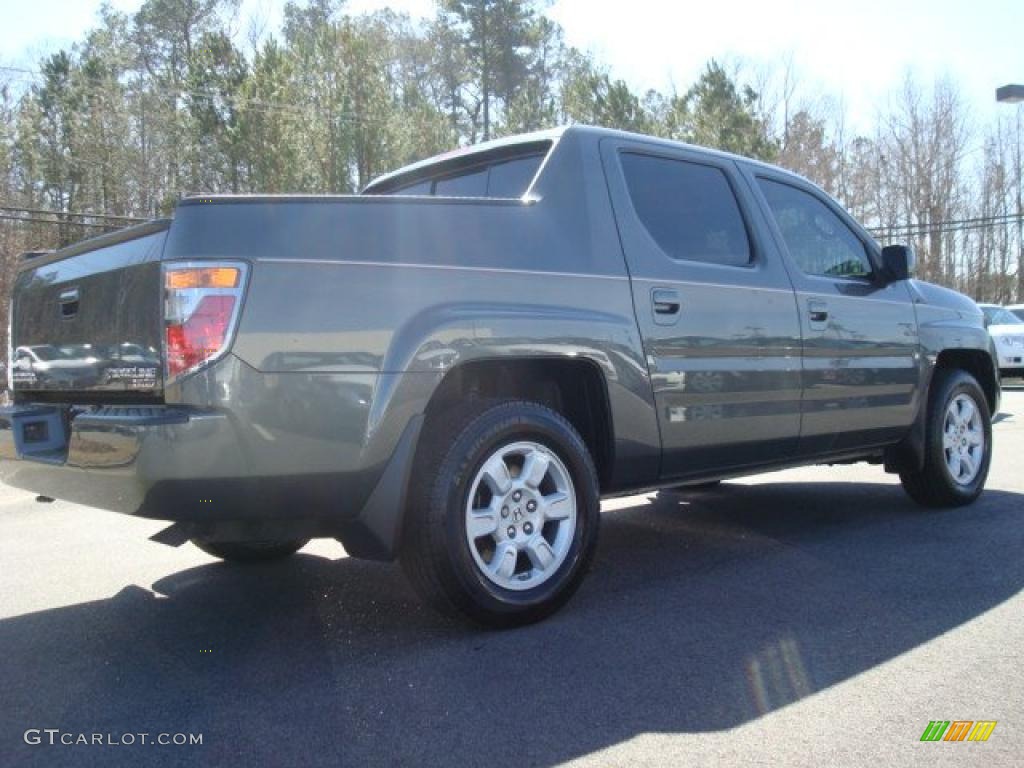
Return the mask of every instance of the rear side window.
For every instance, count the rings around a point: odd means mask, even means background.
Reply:
[[[790,185],[758,177],[758,183],[781,233],[791,257],[801,271],[808,275],[832,277],[865,277],[871,274],[872,266],[863,243],[835,212],[815,196]]]
[[[487,169],[439,179],[435,182],[434,195],[441,196],[466,197],[483,197],[487,196],[488,173]]]
[[[493,197],[518,198],[525,194],[532,180],[538,171],[543,159],[542,154],[528,157],[519,158],[491,166],[489,176],[487,195]]]
[[[520,198],[525,194],[544,159],[544,154],[535,154],[482,166],[477,165],[460,172],[419,181],[396,190],[390,194],[403,195],[427,195],[457,197]]]
[[[394,194],[410,196],[428,196],[432,194],[433,190],[433,180],[428,179],[403,188],[395,192]]]
[[[621,164],[633,206],[639,219],[654,240],[668,256],[674,259],[732,266],[747,266],[751,261],[751,250],[746,228],[732,188],[723,171],[716,167],[684,161],[625,152],[621,157]]]

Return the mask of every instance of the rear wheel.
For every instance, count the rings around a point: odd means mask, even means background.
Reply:
[[[402,566],[414,587],[428,602],[445,613],[460,614],[488,626],[512,626],[541,620],[565,603],[578,586],[593,554],[599,521],[598,484],[593,462],[580,436],[562,416],[539,404],[517,401],[489,402],[458,405],[429,426],[418,454],[417,471],[412,490],[401,558]]]
[[[308,539],[259,541],[234,542],[208,541],[193,538],[192,543],[204,552],[212,556],[231,562],[246,563],[265,562],[283,559],[295,553],[307,543]]]
[[[970,504],[981,494],[988,474],[991,455],[991,417],[984,393],[974,377],[964,371],[941,369],[935,373],[927,414],[924,467],[919,471],[901,473],[900,477],[907,494],[920,504],[931,507],[952,507]]]

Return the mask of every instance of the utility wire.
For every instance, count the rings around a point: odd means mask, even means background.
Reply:
[[[997,215],[936,221],[930,224],[904,224],[879,227],[867,227],[868,231],[878,237],[893,237],[898,236],[913,237],[931,234],[953,234],[1016,224],[1024,220],[1023,216],[1016,214],[1001,214]],[[0,211],[9,214],[26,214],[29,218],[9,215],[2,217],[7,220],[57,224],[86,224],[82,222],[67,221],[68,218],[105,220],[116,222],[136,223],[149,220],[145,217],[115,214],[73,211],[60,211],[28,207],[0,205]],[[57,216],[64,220],[58,221],[37,218],[41,216]],[[108,227],[115,226],[111,224],[88,224],[88,226]]]
[[[40,224],[66,226],[75,226],[109,230],[118,228],[118,225],[112,224],[99,224],[86,222],[66,221],[55,221],[50,219],[46,219],[11,215],[0,213],[0,220],[31,224]]]
[[[1006,214],[983,216],[960,219],[948,219],[930,223],[910,224],[900,224],[881,226],[874,229],[881,231],[894,230],[913,229],[928,226],[938,225],[945,226],[949,225],[968,224],[983,222],[1008,220],[1011,222],[1015,222],[1021,219],[1023,215],[1014,213],[1012,214]]]
[[[942,222],[936,222],[934,226],[928,226],[910,227],[902,229],[889,229],[867,228],[875,237],[916,237],[933,234],[953,234],[1000,227],[1008,227],[1022,220],[1018,216],[1011,219],[982,221],[951,226],[944,226]]]
[[[146,221],[146,219],[138,217],[121,215],[65,211],[60,211],[0,205],[0,211],[33,214],[55,215],[63,217],[86,218],[104,219],[134,222]]]
[[[952,233],[1015,224],[1024,218],[1016,214],[1003,215],[954,220],[944,220],[935,222],[931,225],[917,225],[911,224],[880,227],[867,227],[874,234],[917,235],[935,233]],[[58,216],[64,218],[100,219],[133,223],[147,221],[146,217],[91,212],[67,211],[0,205],[0,211],[11,213],[28,214],[32,216]],[[58,221],[53,223],[74,223],[76,222]]]
[[[57,216],[69,216],[83,218],[104,218],[126,222],[123,227],[135,222],[147,221],[143,218],[106,216],[94,214],[77,214],[37,209],[13,209],[25,211],[32,210],[38,215],[13,215],[6,213],[0,213],[0,220],[57,226],[66,225],[106,229],[116,229],[123,225],[118,223],[98,223],[40,218],[38,214]],[[978,231],[1007,225],[1012,222],[984,222],[941,229],[921,229],[903,232],[883,232],[869,228],[869,232],[878,237],[916,237],[932,234],[954,234]],[[7,211],[12,209],[0,206],[0,211]]]
[[[212,89],[203,89],[185,86],[174,87],[149,81],[140,93],[142,95],[159,94],[176,99],[186,95],[211,101],[220,100],[226,105],[249,107],[265,113],[277,112],[298,117],[307,117],[311,113],[319,113],[336,121],[376,126],[393,124],[393,118],[372,118],[313,104],[300,104],[268,101],[240,94],[228,94]],[[9,71],[33,76],[25,81],[35,80],[45,75],[40,71],[11,67],[0,66],[0,71]],[[115,78],[111,83],[123,87],[127,86]]]

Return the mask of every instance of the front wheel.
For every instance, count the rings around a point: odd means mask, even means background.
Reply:
[[[992,446],[991,417],[985,395],[975,378],[964,371],[941,369],[935,374],[927,413],[924,466],[920,471],[900,473],[900,477],[906,493],[918,503],[930,507],[956,507],[972,503],[982,493],[989,469]]]
[[[518,401],[498,402],[463,403],[428,425],[418,456],[401,556],[402,567],[421,596],[444,613],[464,615],[486,626],[507,627],[541,620],[565,603],[578,586],[595,550],[599,516],[599,496],[596,472],[587,448],[574,428],[559,414],[539,404]]]

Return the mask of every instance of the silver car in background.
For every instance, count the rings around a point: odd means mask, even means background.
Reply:
[[[1017,378],[1024,377],[1024,321],[1013,309],[993,304],[979,304],[985,318],[985,323],[992,338],[997,357],[998,364],[1002,378]],[[1016,306],[1017,312],[1024,312],[1024,307]]]

